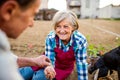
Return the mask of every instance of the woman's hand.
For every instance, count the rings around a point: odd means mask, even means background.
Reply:
[[[50,79],[51,80],[54,78],[55,78],[56,73],[52,65],[51,66],[47,66],[44,71],[44,72],[46,76],[46,78]]]

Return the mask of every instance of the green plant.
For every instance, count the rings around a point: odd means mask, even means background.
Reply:
[[[87,49],[88,55],[88,56],[95,57],[97,57],[98,51],[98,49],[92,44],[88,46],[88,51]]]
[[[88,51],[88,56],[93,57],[97,57],[99,55],[103,55],[105,50],[105,48],[101,45],[95,46],[97,45],[91,44],[88,45],[87,53]],[[90,42],[91,39],[89,35],[86,36],[88,43],[90,43]]]

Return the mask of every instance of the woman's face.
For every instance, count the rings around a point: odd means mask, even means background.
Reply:
[[[64,44],[67,44],[69,41],[71,37],[71,35],[74,29],[73,28],[73,27],[70,23],[68,19],[65,19],[59,23],[55,26],[55,31],[58,37],[62,40]]]

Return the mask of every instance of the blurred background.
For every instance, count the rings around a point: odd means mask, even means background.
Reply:
[[[34,18],[37,20],[51,20],[54,14],[57,10],[71,10],[77,14],[78,18],[82,19],[87,18],[105,18],[109,19],[107,18],[119,19],[120,17],[120,0],[42,0],[42,5],[41,3],[40,9],[38,15]]]

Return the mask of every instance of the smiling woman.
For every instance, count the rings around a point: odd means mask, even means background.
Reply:
[[[49,0],[48,5],[49,10],[51,8],[53,8],[59,10],[66,10],[66,6],[67,8],[66,4],[66,0]]]

